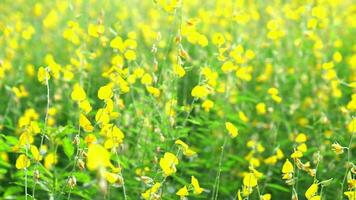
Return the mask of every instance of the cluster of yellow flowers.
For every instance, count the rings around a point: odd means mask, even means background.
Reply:
[[[64,195],[79,199],[110,198],[122,195],[125,200],[139,198],[147,200],[200,198],[223,199],[298,199],[319,200],[327,198],[345,198],[356,200],[356,166],[354,161],[356,126],[356,47],[355,41],[356,4],[350,0],[261,1],[251,0],[226,0],[222,1],[182,0],[127,1],[97,0],[46,1],[4,0],[0,4],[0,64],[0,189],[0,199],[60,198]]]

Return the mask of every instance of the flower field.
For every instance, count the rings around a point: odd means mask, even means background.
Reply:
[[[124,199],[164,200],[175,199],[248,200],[356,200],[356,3],[350,0],[205,0],[1,0],[0,11],[0,199],[74,199]]]

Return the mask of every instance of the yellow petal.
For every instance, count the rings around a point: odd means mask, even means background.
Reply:
[[[300,135],[299,133],[295,139],[295,141],[299,143],[303,143],[307,141],[307,137],[306,134],[302,133],[300,133]]]
[[[163,157],[164,158],[161,158],[159,163],[162,170],[165,176],[169,176],[174,173],[176,172],[176,167],[174,166],[178,164],[178,159],[174,154],[167,152],[166,152]]]
[[[174,74],[178,75],[181,79],[185,74],[186,73],[184,69],[181,65],[177,64],[173,65],[173,70]]]
[[[77,101],[81,101],[86,99],[86,94],[84,90],[79,84],[75,84],[73,88],[73,90],[71,94],[71,96],[72,100]]]
[[[180,196],[181,198],[185,196],[188,196],[189,194],[188,190],[186,186],[183,187],[176,192],[176,195]]]
[[[80,115],[80,120],[79,118],[80,124],[80,125],[86,132],[90,132],[93,131],[94,127],[92,126],[90,121],[89,121],[85,115],[81,114]]]
[[[305,195],[307,199],[311,199],[311,197],[315,196],[316,192],[317,194],[318,189],[318,185],[314,183],[307,189],[307,192],[306,190]]]
[[[17,158],[16,163],[16,167],[17,169],[21,169],[28,168],[30,165],[30,160],[23,154],[22,154]]]
[[[88,100],[84,100],[84,101],[80,103],[80,107],[85,113],[89,113],[92,109],[92,108]]]
[[[181,140],[176,140],[175,143],[176,144],[180,146],[180,148],[181,146],[183,150],[185,150],[189,148],[189,146]]]
[[[48,81],[50,78],[50,76],[46,69],[44,67],[40,67],[38,70],[37,77],[39,82],[40,82],[44,84],[46,82],[46,78]]]
[[[124,48],[124,44],[122,38],[120,36],[116,36],[110,43],[110,47],[117,49],[118,49],[122,52],[123,52],[125,47]]]
[[[294,169],[293,165],[287,158],[282,168],[282,173],[293,173]]]
[[[257,184],[257,180],[254,174],[253,173],[249,173],[244,177],[243,182],[243,184],[248,187],[255,187]]]
[[[42,156],[41,156],[37,147],[33,145],[31,145],[30,150],[34,158],[34,160],[38,161],[42,159]]]
[[[105,178],[109,183],[114,184],[119,178],[118,174],[115,173],[105,172],[104,176]]]
[[[297,147],[297,151],[298,150],[304,153],[307,151],[307,145],[304,143],[300,145]]]
[[[200,194],[204,191],[203,190],[200,186],[198,180],[193,176],[191,176],[191,183],[194,189],[194,193],[196,194]]]
[[[232,138],[236,137],[238,134],[238,130],[231,122],[227,122],[226,121],[225,126],[228,131],[228,132]]]
[[[91,144],[88,149],[87,160],[87,165],[89,170],[95,170],[101,167],[113,166],[112,165],[110,161],[110,154],[105,148],[98,144]]]
[[[206,87],[205,86],[201,86],[200,85],[196,86],[192,89],[191,94],[193,97],[200,98],[204,98],[208,95],[208,91]]]
[[[291,158],[300,158],[304,155],[303,154],[301,151],[297,150],[295,151],[291,154]]]
[[[112,95],[113,97],[113,93],[112,89],[113,85],[111,84],[107,84],[107,85],[100,87],[98,91],[98,98],[102,100],[111,99]]]
[[[57,155],[53,153],[48,153],[44,160],[44,162],[45,168],[50,169],[54,166],[53,165],[57,163],[58,162]]]

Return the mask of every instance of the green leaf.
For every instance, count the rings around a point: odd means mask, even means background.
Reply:
[[[14,194],[21,193],[23,190],[23,188],[18,186],[9,186],[4,193],[3,197],[10,197],[14,195]]]
[[[0,168],[0,174],[2,175],[7,173],[7,170],[3,168]]]
[[[287,188],[277,184],[270,183],[266,185],[268,186],[266,187],[268,187],[281,191],[285,192],[289,192],[291,191]]]
[[[328,186],[332,183],[333,179],[333,178],[330,178],[330,179],[322,181],[319,183],[324,187]]]
[[[18,139],[16,137],[12,136],[6,136],[6,143],[10,145],[14,145],[18,143]]]
[[[73,176],[75,176],[77,181],[80,182],[81,182],[85,183],[90,182],[91,178],[90,175],[86,174],[88,173],[80,172],[77,172],[73,173]]]
[[[71,141],[67,138],[65,138],[64,140],[63,138],[63,142],[62,144],[64,152],[69,159],[71,159],[74,153],[74,147]]]
[[[186,120],[195,125],[202,125],[200,124],[202,123],[197,120],[191,119]]]

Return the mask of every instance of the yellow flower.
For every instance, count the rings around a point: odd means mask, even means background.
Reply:
[[[201,34],[199,34],[198,39],[198,44],[203,47],[207,46],[209,42],[208,41],[207,37],[205,35]]]
[[[161,185],[160,183],[155,183],[152,187],[143,193],[141,195],[143,199],[147,200],[151,200],[154,194],[157,193],[157,192],[159,189]]]
[[[245,121],[245,123],[249,121],[249,118],[243,113],[245,112],[239,111],[239,117],[244,123]]]
[[[92,132],[94,128],[91,123],[87,118],[85,115],[81,114],[80,113],[80,117],[79,122],[81,127],[87,132]]]
[[[198,180],[193,176],[191,176],[191,183],[194,189],[194,193],[196,194],[200,194],[204,191],[203,190],[200,186]]]
[[[99,109],[96,114],[95,117],[95,121],[96,119],[97,123],[102,124],[106,124],[110,122],[110,116],[106,109]]]
[[[266,104],[262,103],[258,103],[256,106],[257,113],[258,115],[262,115],[266,114]]]
[[[190,157],[196,155],[196,152],[190,149],[188,145],[181,140],[176,140],[175,143],[176,144],[180,146],[182,150],[184,155],[188,157]]]
[[[19,88],[17,87],[12,87],[12,90],[17,98],[21,98],[26,97],[28,96],[28,92],[24,86],[22,85],[21,84]]]
[[[141,83],[145,85],[151,85],[153,81],[152,76],[149,74],[147,73],[143,75],[141,79]]]
[[[295,139],[295,141],[299,143],[303,143],[307,141],[307,137],[306,134],[302,133],[299,133]]]
[[[46,82],[46,78],[48,81],[50,78],[50,76],[48,72],[44,67],[40,67],[38,70],[37,75],[38,81],[43,84],[47,83]]]
[[[201,86],[200,85],[196,86],[192,89],[191,94],[193,97],[200,98],[204,98],[208,95],[208,91],[206,87],[205,86]]]
[[[338,143],[334,143],[333,145],[332,143],[332,150],[338,155],[343,153],[345,151],[343,149],[345,148],[343,147],[339,144]]]
[[[41,3],[36,3],[33,8],[33,14],[37,17],[41,16],[42,14],[43,7],[42,7]]]
[[[17,158],[16,163],[16,168],[19,169],[24,169],[29,167],[30,165],[30,161],[26,155],[22,154]]]
[[[115,66],[122,67],[124,63],[124,60],[122,56],[118,54],[118,55],[113,56],[111,60],[111,63]]]
[[[73,90],[71,94],[71,99],[75,101],[82,101],[86,99],[86,94],[84,90],[79,84],[75,84],[73,88]]]
[[[297,150],[302,151],[300,152],[305,153],[307,150],[307,145],[304,143],[300,145],[297,147]]]
[[[257,184],[257,179],[253,173],[249,173],[246,175],[245,176],[243,180],[243,184],[246,186],[252,188],[250,187],[255,187]]]
[[[356,93],[354,94],[353,94],[351,98],[352,98],[348,103],[346,107],[348,110],[352,111],[356,111]],[[355,84],[356,86],[356,81]]]
[[[126,49],[127,48],[136,49],[137,45],[137,44],[136,40],[132,39],[128,39],[124,41],[124,45]]]
[[[352,133],[356,132],[356,118],[355,118],[351,120],[347,126],[347,128],[349,132],[350,133]]]
[[[44,164],[45,168],[50,169],[58,162],[57,155],[54,153],[51,153],[47,154],[47,155],[44,160]]]
[[[207,80],[207,84],[214,87],[215,85],[216,87],[217,83],[218,73],[212,70],[210,67],[206,66],[207,67],[203,67],[202,71],[201,69],[201,73]],[[207,89],[206,87],[205,89]]]
[[[327,17],[328,16],[328,12],[326,8],[324,6],[320,5],[313,7],[312,10],[312,16],[322,20],[323,19]]]
[[[318,23],[317,19],[313,18],[311,19],[309,19],[307,23],[307,25],[308,29],[312,29],[316,28],[316,27]]]
[[[123,141],[124,137],[125,137],[122,131],[115,125],[114,125],[112,129],[108,129],[110,130],[106,133],[107,139],[104,144],[104,147],[108,149],[119,146]]]
[[[282,102],[282,98],[280,96],[276,95],[273,95],[271,96],[273,100],[277,103],[281,103]]]
[[[224,62],[222,66],[221,67],[221,68],[224,73],[228,73],[228,72],[236,70],[237,67],[232,63],[234,62],[229,61],[225,61],[227,62]]]
[[[236,137],[239,133],[238,134],[238,130],[231,122],[227,122],[226,121],[225,126],[228,131],[228,132],[232,138]]]
[[[308,200],[312,198],[317,193],[318,189],[318,184],[314,183],[307,189],[306,193],[305,191],[305,196]]]
[[[251,74],[253,69],[252,66],[249,66],[245,67],[241,67],[237,69],[235,74],[236,76],[237,77],[242,80],[246,81],[250,81],[252,79],[252,75]]]
[[[278,159],[282,159],[284,156],[283,151],[282,150],[278,148],[276,152],[276,155]]]
[[[94,170],[98,169],[102,167],[109,167],[107,166],[113,167],[113,166],[110,161],[110,153],[102,146],[98,144],[93,144],[89,145],[87,156],[87,166],[89,170]]]
[[[42,22],[44,26],[44,27],[48,28],[52,28],[56,27],[59,18],[57,12],[55,10],[51,10],[43,20]]]
[[[212,107],[214,106],[214,102],[210,100],[206,99],[208,100],[205,100],[202,104],[202,106],[206,112],[209,112]]]
[[[91,134],[88,134],[85,138],[85,140],[84,140],[87,145],[89,145],[93,143],[97,140],[95,135]]]
[[[32,144],[34,140],[34,139],[31,133],[27,132],[25,132],[21,134],[19,140],[18,144],[21,146],[24,145]]]
[[[117,49],[118,49],[122,52],[123,52],[125,48],[122,38],[120,36],[116,36],[110,43],[110,47]]]
[[[271,196],[272,198],[271,194],[265,194],[261,196],[261,200],[271,200]]]
[[[91,36],[97,38],[103,34],[105,29],[106,28],[102,25],[100,24],[94,25],[96,24],[89,24],[88,28],[88,32],[89,36]]]
[[[287,159],[286,160],[282,168],[282,173],[288,174],[286,173],[292,173],[294,172],[294,168],[292,163]]]
[[[342,60],[342,54],[339,52],[335,52],[333,55],[333,60],[337,63],[341,62]]]
[[[39,151],[37,147],[33,145],[31,145],[30,150],[32,154],[35,161],[39,161],[42,160],[42,156],[41,156]]]
[[[303,154],[301,151],[297,150],[295,151],[291,154],[291,158],[300,158],[304,155]]]
[[[282,102],[282,98],[277,94],[279,94],[279,90],[277,88],[271,87],[273,88],[269,88],[267,92],[267,93],[271,95],[271,97],[276,103],[280,103]]]
[[[149,93],[156,97],[159,97],[160,95],[160,90],[157,88],[151,86],[147,86],[146,88]]]
[[[176,172],[176,166],[179,162],[177,157],[173,154],[168,152],[166,152],[163,157],[164,158],[161,158],[159,163],[161,168],[163,171],[165,176],[169,176],[174,173]]]
[[[176,195],[180,196],[182,198],[189,195],[189,194],[188,190],[186,186],[185,186],[181,188],[176,192]]]
[[[144,74],[145,73],[143,69],[141,68],[136,68],[133,73],[137,78],[141,78]]]
[[[344,196],[345,194],[347,196],[349,200],[356,200],[356,192],[354,191],[350,191],[352,190],[344,192]]]
[[[248,49],[245,53],[245,57],[249,60],[253,59],[255,56],[255,54],[253,50]]]
[[[174,74],[178,75],[181,79],[185,74],[186,73],[184,69],[181,65],[177,64],[174,64],[173,66],[173,70]]]
[[[119,179],[119,175],[117,173],[113,173],[109,172],[106,171],[104,174],[105,179],[110,183],[112,184],[116,183]]]
[[[99,88],[98,93],[98,98],[102,100],[104,100],[111,99],[113,95],[113,90],[112,92],[113,85],[110,83],[106,85]]]
[[[225,39],[223,35],[224,34],[218,33],[214,33],[212,39],[213,44],[218,45],[216,46],[220,46],[224,44],[225,43]]]
[[[157,0],[157,3],[162,6],[162,8],[166,11],[170,13],[174,11],[175,9],[181,5],[181,0]]]
[[[270,88],[269,88],[267,92],[269,93],[267,94],[274,95],[278,95],[279,92],[277,88],[272,88],[274,87]]]
[[[269,157],[264,160],[264,161],[266,164],[275,165],[277,161],[277,156],[273,155]]]
[[[124,55],[127,60],[131,61],[136,60],[136,55],[135,51],[131,50],[127,50]]]
[[[85,113],[89,113],[92,109],[92,108],[88,100],[85,100],[81,102],[79,106]]]

